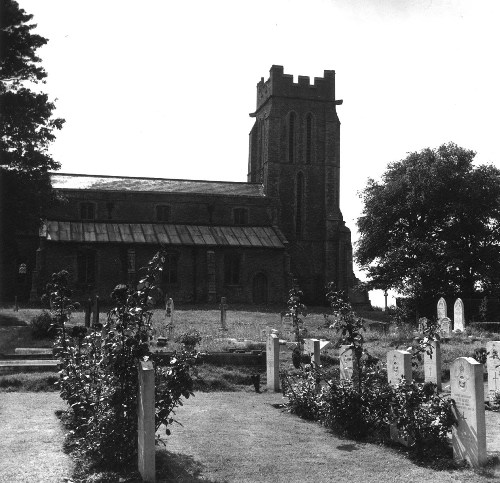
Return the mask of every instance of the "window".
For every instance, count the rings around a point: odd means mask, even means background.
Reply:
[[[86,250],[79,253],[77,257],[77,280],[79,284],[86,285],[92,285],[95,283],[96,263],[96,259],[95,252],[91,250]]]
[[[166,205],[157,205],[156,208],[156,220],[162,222],[169,222],[170,220],[170,215],[171,209],[170,211],[170,206]]]
[[[95,218],[95,207],[94,203],[85,202],[80,204],[80,219],[85,220],[94,220]]]
[[[309,164],[311,163],[312,145],[312,114],[308,113],[306,120],[306,163]]]
[[[235,208],[233,211],[234,224],[237,225],[247,225],[248,223],[248,209],[244,208]]]
[[[238,253],[230,252],[225,254],[224,259],[224,280],[225,284],[230,285],[236,285],[240,283],[240,257]]]
[[[163,282],[168,284],[172,284],[177,283],[178,279],[178,259],[179,257],[177,253],[167,253],[165,256],[165,260],[163,265],[162,278]]]
[[[303,174],[299,172],[297,175],[296,188],[296,236],[298,239],[302,237],[303,225],[303,211],[304,188],[304,179]]]
[[[288,137],[288,159],[289,163],[294,163],[295,153],[295,134],[296,114],[292,111],[289,116]]]
[[[135,273],[136,271],[136,254],[134,249],[128,249],[127,252],[127,272],[130,273]]]

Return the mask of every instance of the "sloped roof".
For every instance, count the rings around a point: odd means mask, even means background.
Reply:
[[[213,181],[174,179],[127,177],[87,175],[81,174],[51,173],[52,186],[56,189],[110,191],[181,193],[239,196],[264,197],[263,185],[257,183]]]
[[[287,241],[277,226],[220,226],[142,223],[120,223],[47,221],[42,233],[48,241],[59,242],[108,243],[132,243],[166,245],[194,245],[215,246],[284,248]]]

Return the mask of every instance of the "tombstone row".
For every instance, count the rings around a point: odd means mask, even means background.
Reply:
[[[437,307],[437,318],[439,322],[441,327],[441,331],[449,336],[451,334],[451,330],[458,330],[463,332],[465,329],[465,316],[464,305],[463,301],[459,298],[457,298],[454,304],[453,311],[453,327],[451,327],[452,324],[450,319],[448,317],[446,300],[442,297],[438,300]]]

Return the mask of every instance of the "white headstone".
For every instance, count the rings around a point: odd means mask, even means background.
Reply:
[[[392,385],[396,385],[400,383],[402,377],[405,377],[406,382],[411,383],[412,381],[412,372],[411,355],[409,352],[400,350],[392,350],[387,353],[387,370],[388,382]]]
[[[495,391],[500,391],[500,341],[490,341],[486,344],[487,356],[488,387],[488,394],[490,402],[494,399]]]
[[[340,373],[340,380],[347,380],[349,381],[357,379],[358,373],[357,366],[357,362],[355,358],[353,348],[349,345],[341,345],[339,353]]]
[[[316,339],[305,339],[304,342],[304,352],[309,355],[311,356],[311,361],[318,366],[320,365],[320,340]]]
[[[142,477],[143,481],[152,483],[155,482],[155,381],[154,368],[151,361],[140,361],[138,364],[138,400],[137,410],[138,416],[138,469]]]
[[[487,462],[485,415],[484,400],[483,365],[469,357],[459,357],[452,363],[450,371],[451,397],[455,402],[456,417],[459,425],[452,427],[452,442],[454,458],[458,460],[466,460],[474,467],[481,467]]]
[[[437,306],[437,319],[439,320],[445,317],[447,317],[447,305],[445,300],[442,296],[438,301]]]
[[[270,391],[280,392],[279,367],[279,337],[275,334],[270,334],[267,339],[266,350],[267,376],[267,386]]]
[[[424,376],[425,382],[431,382],[437,385],[437,390],[440,391],[442,390],[441,376],[441,350],[439,341],[431,341],[431,354],[429,355],[426,350],[424,354]]]
[[[440,334],[443,338],[447,338],[451,337],[452,329],[452,325],[451,321],[452,320],[447,317],[445,317],[440,320],[439,329]]]
[[[464,315],[464,305],[461,299],[459,298],[455,301],[454,308],[454,325],[453,329],[456,330],[464,331],[465,326]]]

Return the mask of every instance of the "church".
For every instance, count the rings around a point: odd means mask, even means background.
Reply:
[[[311,84],[309,77],[299,76],[297,84],[282,66],[272,65],[268,79],[258,81],[256,109],[249,115],[256,120],[250,133],[247,182],[231,182],[53,173],[52,186],[64,201],[52,209],[41,231],[33,269],[30,299],[37,300],[50,273],[64,269],[69,271],[76,299],[85,299],[95,294],[106,300],[117,283],[135,283],[140,277],[140,271],[161,245],[167,254],[160,284],[164,293],[181,303],[214,303],[226,296],[228,303],[283,303],[292,277],[296,278],[308,303],[324,303],[324,285],[332,280],[340,290],[348,291],[353,303],[367,303],[366,294],[356,294],[352,289],[356,281],[353,271],[350,231],[344,223],[339,204],[340,170],[340,123],[336,108],[343,103],[335,96],[335,71],[327,70]]]

